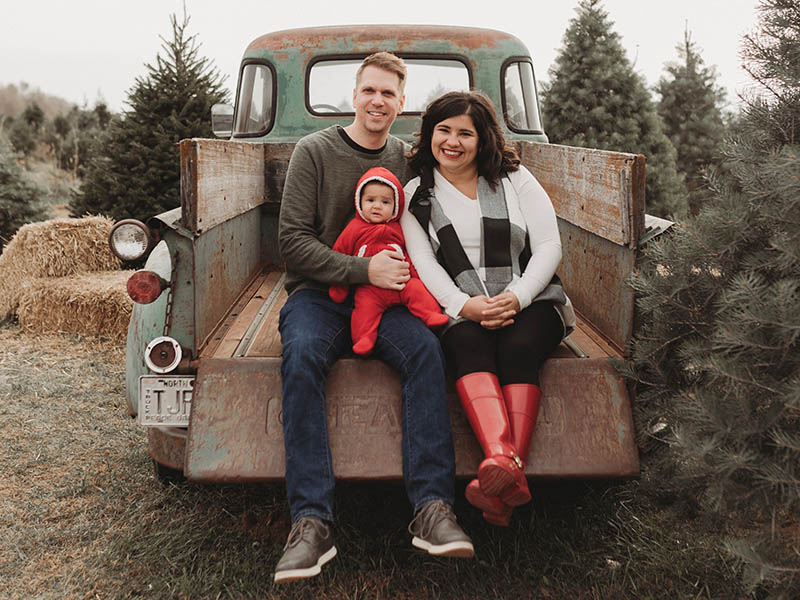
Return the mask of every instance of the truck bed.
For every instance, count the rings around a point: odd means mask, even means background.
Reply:
[[[278,358],[282,355],[278,324],[279,313],[288,296],[283,286],[284,274],[278,265],[266,265],[250,282],[230,311],[209,337],[200,351],[200,358],[273,357]],[[555,351],[552,358],[622,358],[621,354],[596,331],[581,315],[576,313],[577,326],[574,332]]]
[[[186,334],[186,346],[194,348],[197,369],[185,455],[185,475],[201,481],[252,481],[281,480],[284,475],[284,450],[281,421],[280,341],[277,329],[279,311],[285,301],[280,268],[267,261],[277,261],[277,217],[285,175],[294,144],[289,142],[262,143],[197,139],[181,141],[181,214],[182,258],[178,265],[194,283],[189,296],[177,289],[174,303],[193,307],[193,318],[172,327]],[[623,356],[631,339],[635,304],[629,279],[635,268],[639,240],[644,230],[644,156],[523,141],[515,141],[521,160],[548,192],[559,220],[563,254],[559,275],[578,313],[578,328],[545,364],[540,375],[543,398],[526,473],[533,477],[627,477],[639,474],[628,390],[612,361]],[[398,375],[381,361],[347,357],[336,362],[328,378],[326,393],[330,444],[337,477],[359,479],[401,479],[401,389]],[[449,399],[458,476],[475,476],[481,453],[449,382]],[[184,465],[183,449],[175,453],[174,465]],[[151,448],[160,443],[156,427],[151,432]]]
[[[281,416],[279,311],[286,300],[281,267],[267,264],[251,279],[236,302],[199,349],[200,358],[190,423],[185,472],[190,479],[201,481],[278,481],[284,477],[284,455]],[[531,477],[624,477],[637,475],[639,467],[633,434],[627,388],[609,359],[621,357],[584,318],[578,316],[578,327],[546,363],[541,373],[542,407],[526,470]],[[342,479],[401,479],[401,398],[399,377],[391,368],[376,359],[366,370],[361,358],[349,357],[337,361],[328,379],[327,392],[330,440],[336,476]],[[450,382],[448,394],[456,453],[457,476],[473,477],[482,456]],[[229,403],[213,401],[221,396],[236,399]]]

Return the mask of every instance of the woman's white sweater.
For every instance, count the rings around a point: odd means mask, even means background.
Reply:
[[[561,243],[554,210],[548,195],[534,177],[523,165],[518,170],[502,178],[509,215],[509,220],[525,227],[529,235],[532,255],[521,276],[515,276],[506,289],[514,293],[519,301],[521,310],[527,307],[550,282],[562,257]],[[427,288],[451,317],[457,318],[469,296],[460,290],[437,260],[430,243],[429,235],[436,236],[431,225],[425,233],[416,218],[406,208],[400,221],[405,238],[407,253]],[[434,174],[434,195],[452,224],[469,259],[475,269],[480,268],[481,246],[481,217],[479,202],[463,194],[435,169]],[[421,182],[418,176],[407,183],[404,190],[406,198],[411,198]]]

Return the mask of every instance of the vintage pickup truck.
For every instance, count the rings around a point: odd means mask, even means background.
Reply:
[[[249,43],[241,64],[235,107],[216,107],[214,116],[221,139],[191,139],[180,142],[181,206],[143,222],[118,222],[110,239],[115,252],[127,259],[148,255],[145,267],[132,276],[127,289],[136,302],[128,331],[126,365],[128,406],[148,430],[149,450],[161,478],[181,474],[197,482],[270,481],[284,477],[280,376],[281,344],[277,329],[278,312],[286,298],[277,240],[278,212],[285,173],[295,141],[309,132],[353,120],[351,101],[355,70],[364,56],[381,49],[397,53],[408,65],[405,112],[395,122],[392,133],[410,141],[427,102],[447,90],[476,88],[487,94],[497,107],[505,134],[550,195],[558,216],[564,252],[559,273],[578,313],[578,327],[547,362],[541,375],[544,400],[526,471],[529,477],[631,477],[639,472],[629,392],[612,361],[626,356],[634,321],[634,294],[627,282],[636,264],[638,248],[645,235],[644,156],[549,144],[539,117],[533,64],[527,49],[515,36],[477,28],[382,25],[298,29],[267,34]],[[327,407],[335,474],[342,479],[401,479],[399,377],[379,361],[366,370],[351,356],[336,363],[327,382]],[[452,390],[450,403],[459,477],[474,477],[481,453]]]

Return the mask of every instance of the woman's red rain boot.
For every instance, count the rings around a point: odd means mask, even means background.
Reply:
[[[513,512],[513,508],[505,504],[497,497],[491,497],[484,494],[480,487],[478,479],[473,479],[466,487],[465,492],[465,496],[468,502],[483,511],[483,516],[486,521],[494,525],[501,526],[508,526]]]
[[[531,384],[510,384],[502,387],[512,435],[512,442],[523,463],[522,471],[529,455],[530,447],[538,416],[541,394],[539,386]],[[507,504],[514,505],[506,495],[501,495],[501,500]],[[526,487],[527,494],[530,501],[530,494]]]
[[[527,460],[533,435],[538,417],[541,395],[541,390],[537,385],[529,384],[512,384],[503,386],[502,390],[505,401],[514,445],[523,462]]]
[[[528,456],[538,414],[541,392],[538,386],[530,384],[510,384],[502,388],[510,424],[512,441],[524,463]],[[486,496],[481,489],[478,480],[474,479],[466,487],[465,496],[471,504],[483,510],[483,516],[489,523],[500,526],[507,526],[510,522],[513,509],[499,498]]]
[[[486,496],[500,496],[506,504],[513,506],[526,503],[530,498],[526,480],[522,469],[523,465],[511,442],[510,428],[504,398],[496,376],[488,371],[467,374],[456,381],[456,389],[467,417],[486,457],[478,467],[478,477],[480,488]]]

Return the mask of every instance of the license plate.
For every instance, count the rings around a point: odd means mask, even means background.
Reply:
[[[138,423],[143,426],[171,426],[188,427],[195,376],[170,376],[144,375],[139,377]]]

